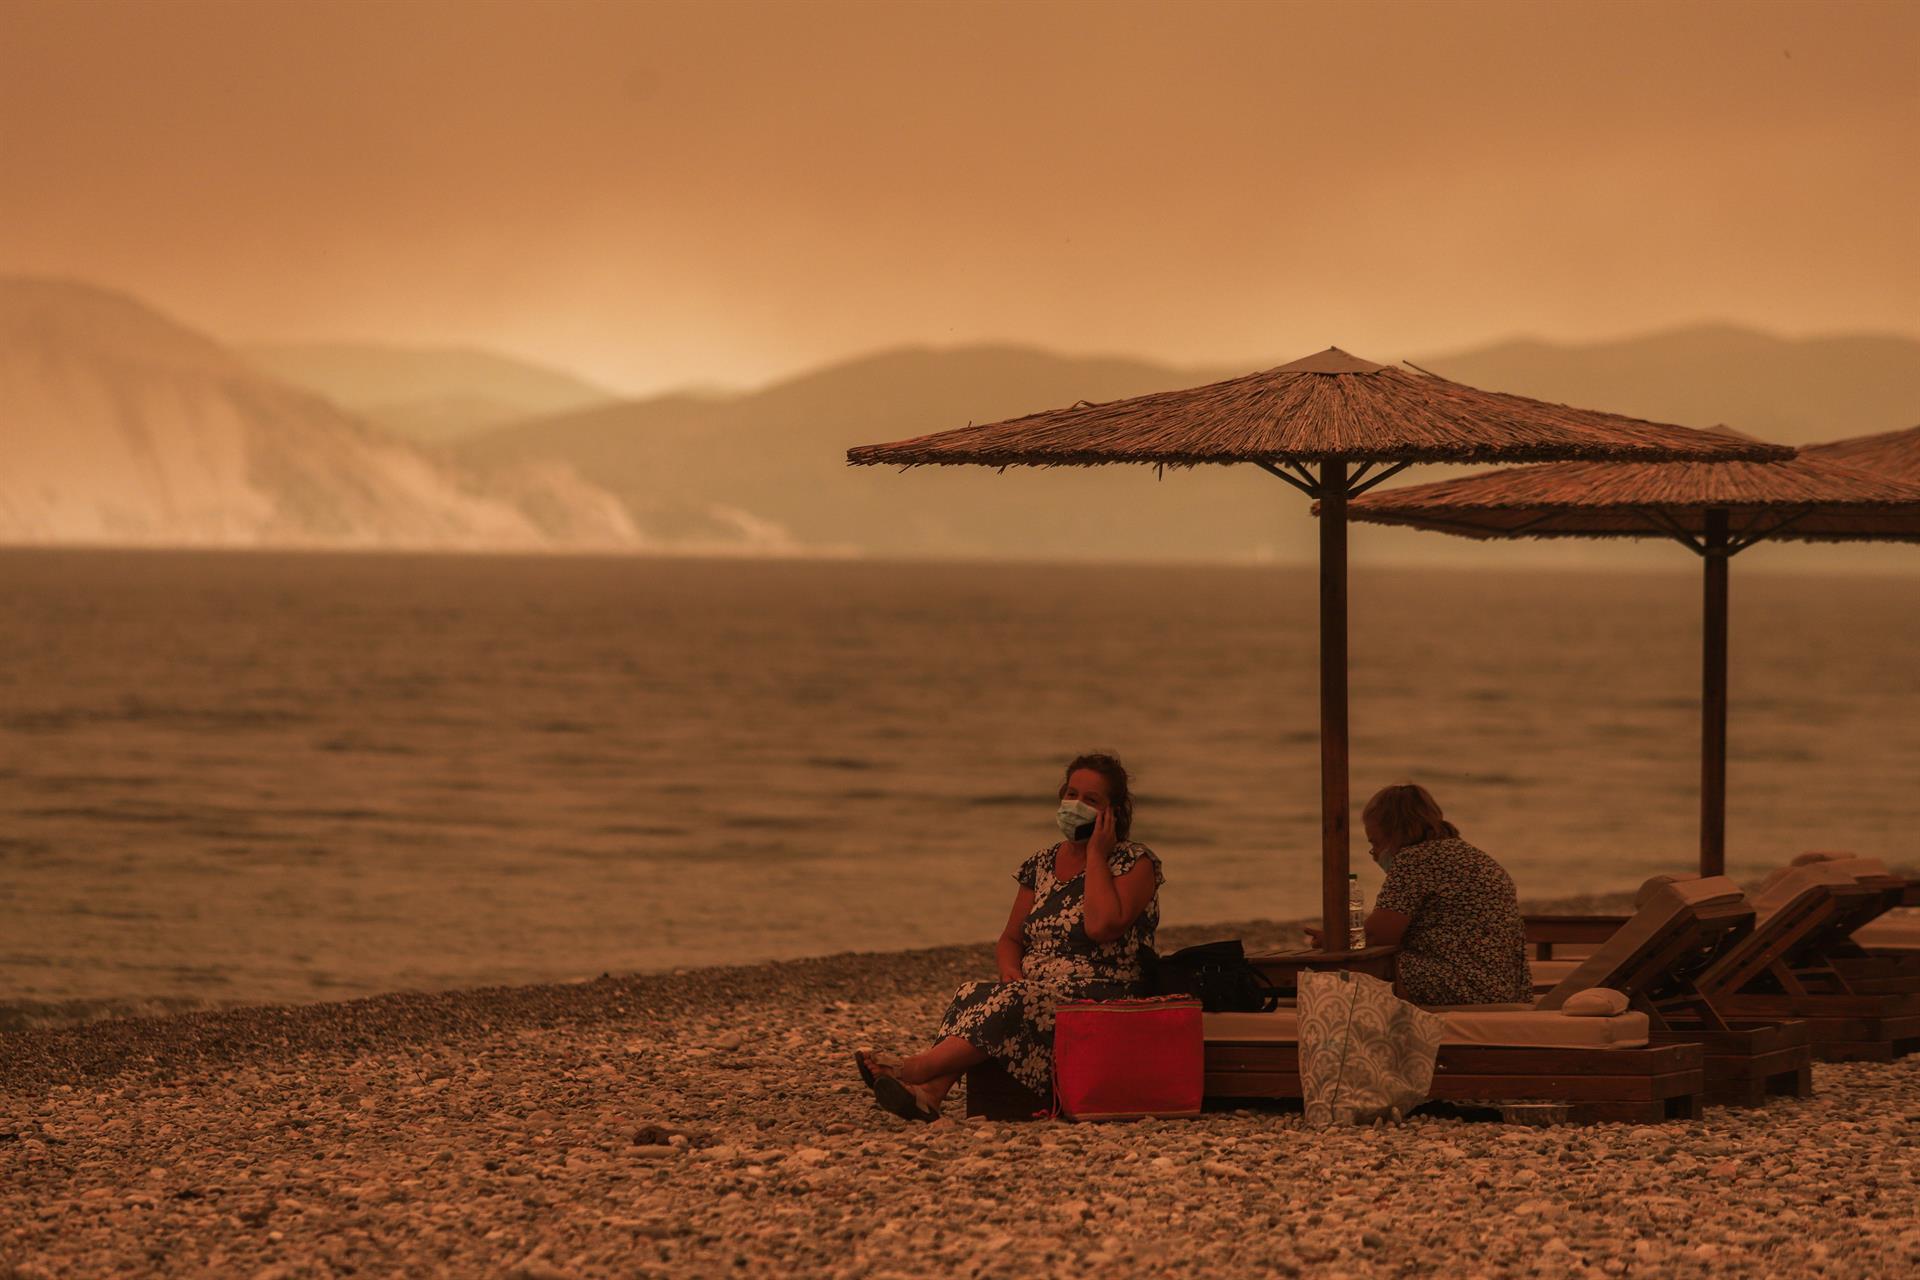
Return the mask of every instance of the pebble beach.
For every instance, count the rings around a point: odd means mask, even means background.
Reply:
[[[1699,1124],[1535,1127],[1423,1116],[1389,1128],[1307,1130],[1297,1110],[1219,1110],[1196,1120],[1100,1125],[968,1121],[958,1089],[937,1124],[909,1124],[878,1110],[848,1061],[856,1046],[910,1050],[923,1042],[956,984],[992,972],[990,948],[971,946],[616,978],[122,1021],[0,1035],[0,1278],[233,1275],[259,1280],[366,1275],[565,1277],[762,1275],[795,1276],[1264,1275],[1907,1276],[1920,1267],[1920,1064],[1819,1064],[1814,1097],[1750,1110],[1711,1109]],[[1238,935],[1253,949],[1291,944],[1298,927],[1262,922],[1162,931],[1162,948]]]

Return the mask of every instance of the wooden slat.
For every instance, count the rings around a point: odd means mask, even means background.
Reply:
[[[1599,1076],[1648,1076],[1699,1068],[1704,1057],[1697,1045],[1666,1045],[1643,1048],[1585,1049],[1557,1047],[1527,1047],[1443,1045],[1437,1057],[1436,1071],[1507,1075],[1588,1073]]]
[[[1708,1056],[1753,1056],[1796,1047],[1804,1047],[1811,1043],[1811,1028],[1804,1020],[1762,1021],[1736,1021],[1723,1031],[1683,1025],[1652,1033],[1650,1038],[1655,1044],[1688,1043],[1698,1044]]]
[[[1704,1070],[1695,1070],[1648,1076],[1534,1075],[1505,1076],[1501,1075],[1436,1073],[1431,1092],[1432,1098],[1452,1100],[1498,1099],[1508,1101],[1535,1100],[1558,1101],[1646,1101],[1705,1091]]]
[[[1682,1043],[1638,1048],[1589,1049],[1565,1047],[1442,1045],[1437,1053],[1436,1070],[1503,1075],[1587,1073],[1606,1076],[1648,1076],[1699,1067],[1704,1055],[1697,1044]],[[1226,1072],[1244,1070],[1298,1072],[1299,1046],[1291,1042],[1253,1043],[1209,1042],[1205,1047],[1206,1071]]]
[[[1620,1123],[1649,1124],[1696,1121],[1702,1117],[1704,1099],[1702,1094],[1686,1094],[1652,1102],[1576,1103],[1571,1109],[1573,1119],[1579,1123]]]
[[[1299,1050],[1296,1043],[1240,1044],[1208,1042],[1204,1050],[1205,1069],[1209,1071],[1247,1069],[1297,1071],[1299,1066]]]
[[[1815,1022],[1836,1018],[1893,1019],[1920,1016],[1920,995],[1853,994],[1819,993],[1792,995],[1767,993],[1743,994],[1715,1002],[1728,1015],[1788,1019],[1802,1018]]]
[[[1303,1091],[1298,1073],[1246,1071],[1216,1073],[1209,1071],[1204,1078],[1204,1094],[1209,1097],[1251,1097],[1285,1099],[1302,1097]]]

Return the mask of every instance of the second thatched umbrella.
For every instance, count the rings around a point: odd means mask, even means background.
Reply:
[[[1910,483],[1920,484],[1920,425],[1906,429],[1807,446],[1801,450],[1803,455],[1825,458],[1852,466],[1871,473]]]
[[[1727,713],[1728,568],[1731,556],[1767,538],[1836,541],[1920,541],[1920,486],[1878,476],[1836,461],[1803,453],[1791,462],[1764,464],[1566,464],[1514,468],[1374,495],[1353,505],[1350,518],[1369,523],[1400,525],[1482,539],[1527,537],[1672,538],[1702,557],[1704,563],[1700,868],[1702,876],[1724,874]]]
[[[1082,401],[1069,408],[847,451],[853,465],[1085,466],[1124,463],[1172,466],[1250,462],[1321,502],[1320,559],[1323,918],[1329,948],[1346,937],[1346,885],[1349,857],[1346,563],[1346,503],[1414,462],[1773,459],[1791,457],[1790,449],[1489,391],[1364,360],[1333,347],[1290,364],[1218,383],[1098,404]]]

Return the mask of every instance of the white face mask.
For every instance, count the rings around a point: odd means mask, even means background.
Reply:
[[[1090,825],[1098,819],[1098,811],[1080,801],[1062,801],[1056,813],[1056,823],[1064,839],[1071,841],[1085,839],[1091,835]]]

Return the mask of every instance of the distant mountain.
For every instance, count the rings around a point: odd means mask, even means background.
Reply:
[[[427,444],[448,441],[517,420],[568,412],[616,400],[613,394],[571,374],[491,352],[468,348],[411,348],[370,344],[249,345],[238,349],[245,358],[279,380],[307,389],[399,436]]]
[[[558,459],[624,498],[643,527],[663,538],[913,555],[1310,559],[1315,535],[1301,496],[1251,468],[1198,468],[1157,478],[1146,468],[1031,469],[925,468],[905,473],[845,466],[844,449],[1070,404],[1206,383],[1248,368],[1179,368],[1136,359],[1068,357],[1017,346],[976,346],[946,350],[902,349],[839,364],[748,394],[725,397],[664,396],[538,419],[476,436],[459,445],[462,455],[485,461]],[[1424,367],[1476,385],[1701,427],[1727,423],[1753,434],[1792,443],[1850,435],[1912,421],[1920,401],[1920,341],[1879,337],[1785,340],[1734,328],[1706,327],[1578,348],[1526,341],[1416,360]],[[1427,538],[1411,543],[1416,559],[1452,555],[1446,543]],[[1584,554],[1562,547],[1549,552],[1562,558]],[[1413,480],[1447,474],[1423,467]]]
[[[119,293],[69,281],[0,278],[0,543],[502,549],[633,547],[641,540],[622,504],[554,460],[492,467],[434,457],[371,428],[326,400],[274,380],[225,348]]]
[[[1476,386],[1691,426],[1728,425],[1755,436],[1792,444],[1807,444],[1887,429],[1911,421],[1920,411],[1920,342],[1905,337],[1865,335],[1786,339],[1734,326],[1701,326],[1604,343],[1565,346],[1524,339],[1453,354],[1414,358],[1420,366]]]
[[[1246,369],[1185,370],[1134,359],[1067,357],[1015,346],[981,346],[950,350],[900,349],[833,366],[748,394],[722,398],[662,397],[529,422],[463,442],[461,456],[487,461],[560,458],[628,501],[639,524],[660,538],[825,549],[853,549],[885,554],[963,556],[1098,556],[1114,558],[1293,556],[1312,540],[1304,499],[1269,476],[1242,467],[1169,470],[1162,481],[1144,467],[1031,469],[926,468],[904,473],[845,465],[845,449],[853,444],[933,431],[1083,399],[1102,400],[1211,381]]]

